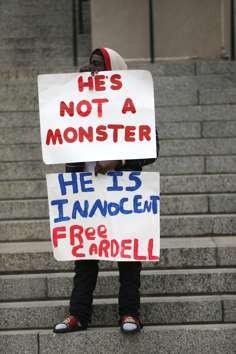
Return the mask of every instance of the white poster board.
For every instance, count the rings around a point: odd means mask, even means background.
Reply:
[[[72,162],[130,159],[156,157],[155,119],[153,82],[150,72],[142,70],[125,70],[123,71],[103,71],[93,76],[89,73],[51,74],[39,75],[38,80],[39,107],[41,136],[43,159],[46,164],[52,164]]]
[[[88,259],[96,259],[114,261],[158,261],[160,254],[160,206],[159,173],[155,172],[132,172],[113,171],[103,175],[95,176],[92,172],[53,174],[47,175],[47,181],[50,221],[50,226],[54,257],[60,261]]]

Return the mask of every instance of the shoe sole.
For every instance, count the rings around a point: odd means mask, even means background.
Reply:
[[[122,328],[120,328],[121,332],[125,334],[133,334],[141,331],[141,327],[139,327],[133,330],[125,330]]]
[[[68,333],[73,332],[86,330],[88,328],[85,328],[77,327],[72,329],[68,328],[67,328],[59,330],[53,329],[53,333],[57,334]]]

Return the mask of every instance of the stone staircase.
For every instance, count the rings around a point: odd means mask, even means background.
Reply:
[[[142,274],[142,318],[146,328],[137,336],[122,336],[117,327],[117,309],[118,275],[116,262],[100,262],[100,273],[95,295],[93,323],[87,332],[64,335],[52,334],[52,325],[66,316],[68,309],[68,299],[72,286],[73,262],[58,262],[53,259],[49,238],[48,213],[45,179],[45,172],[59,172],[65,170],[61,165],[46,167],[41,160],[37,98],[36,75],[42,69],[11,69],[0,73],[1,86],[0,93],[0,241],[0,328],[0,353],[15,353],[77,353],[79,349],[86,353],[176,353],[180,354],[235,353],[236,342],[236,134],[236,64],[228,62],[203,62],[143,64],[130,62],[130,68],[143,68],[152,71],[156,93],[156,116],[161,142],[160,160],[145,169],[161,171],[161,259],[159,263],[144,263]]]
[[[39,132],[37,88],[37,73],[76,71],[72,65],[71,16],[71,2],[64,0],[13,0],[0,2],[0,267],[0,354],[49,354],[100,353],[223,354],[232,354],[236,352],[236,145],[236,64],[224,61],[146,64],[142,63],[129,63],[129,67],[151,70],[154,78],[156,103],[156,116],[161,142],[160,159],[153,165],[147,166],[146,171],[161,171],[161,260],[157,263],[143,263],[141,295],[142,317],[145,327],[140,334],[133,336],[123,336],[117,327],[118,270],[115,262],[100,262],[100,273],[95,293],[93,321],[88,331],[64,335],[56,335],[52,333],[53,324],[61,320],[68,313],[68,299],[72,286],[73,262],[58,262],[53,259],[50,242],[45,172],[64,172],[64,166],[45,166],[42,161]],[[79,36],[79,62],[83,63],[89,52],[89,4],[84,1],[85,17],[85,34]]]
[[[55,67],[73,65],[72,6],[72,1],[64,0],[12,0],[8,1],[0,0],[0,68],[6,69],[10,67],[14,68],[19,67]],[[82,3],[83,15],[83,23],[84,33],[77,36],[78,51],[79,57],[87,57],[90,52],[90,19],[89,2],[84,0]]]

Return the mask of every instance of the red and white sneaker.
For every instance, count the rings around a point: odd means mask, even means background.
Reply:
[[[121,331],[124,333],[135,333],[140,331],[143,326],[140,321],[138,317],[133,316],[129,315],[125,315],[121,317],[119,322]]]
[[[83,330],[87,329],[87,328],[81,325],[81,324],[75,316],[70,315],[70,316],[66,318],[63,322],[59,323],[58,324],[54,326],[53,331],[55,333],[65,333],[70,332]]]

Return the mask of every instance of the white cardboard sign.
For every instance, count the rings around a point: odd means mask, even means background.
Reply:
[[[51,174],[47,175],[47,182],[49,206],[51,235],[54,257],[60,261],[84,259],[97,259],[113,261],[158,261],[160,253],[160,214],[159,173],[130,171],[132,172],[113,171],[103,175],[94,176],[93,172]]]
[[[46,164],[53,164],[71,162],[129,159],[156,157],[155,119],[153,82],[150,72],[142,70],[126,70],[122,71],[103,71],[93,76],[89,73],[49,74],[38,76],[38,84],[40,123],[43,159]]]

